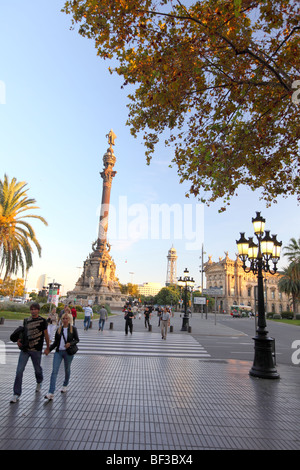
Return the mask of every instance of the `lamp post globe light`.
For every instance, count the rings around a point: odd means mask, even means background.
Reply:
[[[190,278],[188,269],[186,268],[184,272],[184,278],[180,277],[178,280],[177,285],[180,287],[184,288],[184,313],[181,331],[187,331],[189,326],[189,314],[187,310],[187,292],[191,290],[195,284],[194,278]]]
[[[252,272],[257,275],[258,289],[258,320],[256,334],[254,338],[254,359],[252,367],[249,373],[252,376],[261,378],[276,379],[280,377],[275,367],[273,353],[274,339],[269,337],[266,329],[266,325],[263,284],[263,271],[268,272],[273,275],[277,272],[277,264],[280,258],[280,248],[283,242],[277,242],[277,235],[270,236],[270,232],[265,229],[265,220],[260,214],[260,212],[256,212],[256,217],[252,219],[255,234],[258,242],[257,245],[253,240],[253,236],[246,240],[245,233],[240,233],[240,239],[236,241],[238,248],[239,256],[243,263],[243,268],[246,273]],[[250,266],[245,265],[248,260],[250,262]],[[273,267],[269,266],[272,261]]]

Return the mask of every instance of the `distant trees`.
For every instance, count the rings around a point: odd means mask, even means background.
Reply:
[[[168,286],[163,288],[158,292],[158,293],[153,299],[155,304],[164,305],[177,305],[180,299],[180,292],[178,287],[176,286]]]
[[[5,280],[0,279],[0,295],[12,297],[12,296],[17,297],[22,297],[24,294],[24,280],[20,278],[16,279],[11,279],[8,275]]]
[[[287,267],[283,269],[283,275],[279,281],[278,286],[279,290],[283,292],[292,298],[293,311],[294,317],[298,311],[298,303],[300,299],[300,239],[291,238],[290,243],[283,248],[288,259],[289,259],[290,263]]]
[[[132,283],[124,284],[119,283],[120,289],[122,294],[125,294],[130,296],[134,298],[138,298],[139,296],[139,294],[138,285]]]

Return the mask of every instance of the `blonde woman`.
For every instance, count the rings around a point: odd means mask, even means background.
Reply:
[[[56,331],[54,342],[50,345],[50,351],[56,348],[53,360],[53,367],[50,381],[49,392],[45,395],[45,399],[53,400],[56,386],[56,382],[58,373],[62,360],[64,360],[65,374],[65,378],[61,392],[65,394],[70,379],[71,365],[74,355],[69,354],[70,350],[70,347],[74,347],[79,341],[79,339],[76,327],[70,324],[70,319],[68,313],[64,313],[61,318],[62,324]]]
[[[61,317],[61,325],[62,323],[62,317],[64,314],[68,314],[69,318],[70,325],[73,325],[73,317],[71,311],[71,309],[67,306],[65,306],[63,312],[62,316]]]

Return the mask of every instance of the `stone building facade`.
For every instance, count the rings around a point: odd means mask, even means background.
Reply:
[[[220,257],[218,262],[213,262],[210,255],[209,260],[204,265],[204,270],[206,278],[206,288],[215,287],[223,287],[223,296],[218,299],[219,311],[229,313],[231,310],[231,306],[240,305],[250,307],[252,312],[257,311],[256,307],[257,291],[257,276],[252,273],[245,273],[242,262],[238,257],[234,260],[230,259],[227,251],[224,258]],[[268,273],[264,273],[265,312],[279,313],[290,310],[289,298],[286,294],[279,292],[278,284],[281,274],[279,273],[272,275]]]

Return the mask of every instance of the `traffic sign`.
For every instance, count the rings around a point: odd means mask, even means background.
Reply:
[[[223,288],[221,287],[214,287],[212,288],[204,289],[203,288],[202,293],[212,297],[223,296]]]

